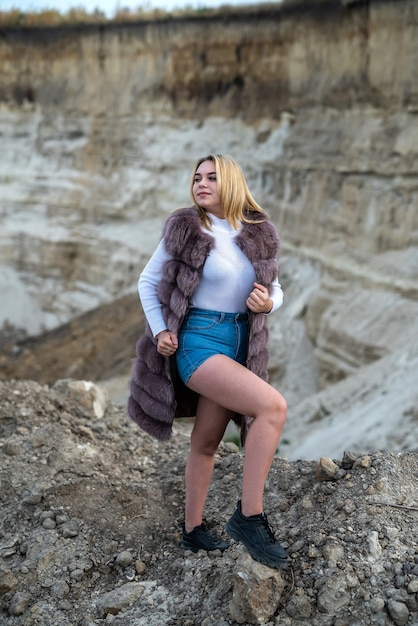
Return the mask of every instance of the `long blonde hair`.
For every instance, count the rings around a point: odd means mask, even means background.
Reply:
[[[251,223],[258,223],[265,220],[265,212],[262,208],[254,199],[248,187],[245,177],[241,168],[235,160],[228,156],[211,154],[198,160],[194,167],[190,187],[190,191],[194,205],[198,209],[203,226],[207,228],[211,227],[210,215],[201,207],[196,203],[193,194],[193,188],[196,172],[199,166],[206,161],[212,161],[215,167],[217,186],[225,217],[232,225],[237,230],[240,222]],[[262,214],[264,216],[259,219],[249,217],[245,214],[249,211]]]

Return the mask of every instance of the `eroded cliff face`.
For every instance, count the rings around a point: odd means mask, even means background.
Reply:
[[[299,5],[288,4],[218,17],[168,20],[162,22],[0,32],[0,285],[2,296],[0,321],[25,329],[31,334],[55,327],[96,306],[134,292],[138,273],[157,243],[165,214],[188,203],[189,172],[195,159],[210,152],[229,153],[241,163],[255,197],[268,210],[283,237],[281,279],[287,298],[279,319],[272,321],[272,381],[282,389],[292,405],[309,397],[310,409],[305,406],[294,414],[314,423],[349,411],[347,397],[369,397],[369,410],[393,423],[414,421],[415,385],[406,383],[398,421],[378,401],[384,371],[399,372],[393,391],[412,378],[416,359],[410,349],[418,330],[418,5],[414,0],[341,2],[337,1]],[[394,359],[375,375],[371,369],[379,359]],[[333,383],[342,380],[353,386],[333,391]],[[360,382],[353,375],[364,367],[369,368]],[[382,448],[391,440],[391,432],[383,432]],[[299,438],[290,423],[288,441]],[[76,377],[75,356],[67,370]]]
[[[2,100],[19,104],[26,100],[37,102],[43,107],[65,113],[118,116],[142,113],[147,108],[154,112],[156,107],[189,117],[212,114],[224,117],[244,116],[249,122],[264,117],[279,119],[283,109],[318,105],[342,109],[362,103],[382,108],[418,106],[417,68],[414,62],[417,52],[416,31],[418,15],[417,3],[406,0],[361,0],[351,5],[337,0],[295,6],[278,4],[258,9],[254,8],[220,16],[168,19],[163,21],[64,28],[2,30],[1,47],[2,74],[1,91]]]
[[[9,192],[11,182],[28,183],[22,164],[45,183],[36,186],[41,193],[50,192],[54,215],[74,208],[81,219],[96,222],[109,216],[132,217],[144,212],[144,203],[152,213],[170,210],[185,193],[176,181],[174,198],[161,197],[160,180],[149,181],[150,172],[164,170],[166,180],[175,181],[203,147],[227,150],[241,160],[289,241],[316,247],[342,236],[351,239],[354,245],[374,252],[416,244],[415,177],[418,167],[418,8],[415,1],[381,1],[346,4],[335,0],[303,7],[288,5],[224,17],[167,20],[163,22],[64,29],[2,31],[0,45],[3,163],[9,175],[3,182],[3,191]],[[34,190],[25,188],[26,198],[35,205]],[[153,202],[143,201],[149,192]],[[75,183],[68,189],[68,177]]]

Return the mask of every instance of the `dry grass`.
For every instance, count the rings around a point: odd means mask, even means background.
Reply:
[[[25,12],[17,8],[7,11],[0,11],[0,25],[4,27],[23,27],[46,26],[52,27],[60,25],[87,23],[99,23],[107,21],[105,16],[102,12],[98,11],[90,13],[82,9],[72,9],[66,13],[61,13],[56,10],[42,10],[35,12]]]
[[[125,9],[118,10],[112,18],[108,19],[103,12],[97,9],[93,12],[89,12],[81,7],[72,9],[66,13],[62,13],[57,10],[42,10],[35,12],[24,12],[17,8],[7,11],[0,11],[0,27],[51,27],[67,25],[95,24],[134,21],[157,21],[163,19],[169,19],[178,17],[226,15],[231,13],[246,12],[255,8],[259,11],[271,8],[273,4],[278,6],[281,2],[266,2],[261,4],[234,6],[225,4],[217,8],[204,7],[197,9],[187,6],[174,11],[167,11],[163,9],[145,9],[139,8],[135,10]]]

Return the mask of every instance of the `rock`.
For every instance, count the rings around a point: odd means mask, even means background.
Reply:
[[[67,522],[62,525],[61,530],[63,537],[66,538],[76,537],[79,533],[79,530],[78,523],[74,520]]]
[[[131,552],[130,552],[126,550],[118,554],[116,558],[116,563],[122,567],[127,567],[132,564],[133,560],[133,556],[132,556]]]
[[[335,614],[340,609],[350,604],[351,600],[351,596],[347,586],[346,580],[343,575],[335,573],[335,575],[329,575],[323,583],[318,595],[317,605],[319,612],[329,614]]]
[[[403,602],[399,602],[394,600],[388,600],[387,606],[390,615],[392,619],[396,626],[406,626],[409,620],[409,611],[407,607]]]
[[[58,380],[53,387],[60,395],[68,396],[70,398],[75,398],[80,405],[87,409],[91,409],[93,416],[98,419],[102,418],[105,413],[108,403],[108,397],[107,390],[89,381],[65,380]]]
[[[374,613],[377,613],[382,612],[385,606],[385,602],[383,598],[376,596],[372,598],[370,602],[371,608]]]
[[[336,568],[338,564],[343,565],[345,556],[344,549],[340,543],[335,540],[328,540],[326,544],[323,546],[322,550],[324,558],[327,562],[329,568]]]
[[[359,455],[355,453],[350,451],[344,451],[343,457],[342,460],[342,467],[345,469],[351,469],[356,461]]]
[[[138,575],[141,575],[145,573],[147,568],[146,564],[140,560],[137,560],[135,563],[135,570]]]
[[[107,614],[116,615],[137,601],[144,593],[144,586],[139,583],[131,582],[100,596],[95,602],[99,614],[103,619]]]
[[[339,471],[339,467],[330,459],[323,457],[321,457],[318,465],[316,471],[316,475],[318,479],[322,481],[333,480],[337,477]]]
[[[302,621],[300,622],[306,621],[310,618],[312,611],[312,602],[310,598],[302,592],[293,595],[286,607],[287,614],[295,620]]]
[[[4,453],[8,456],[14,456],[19,454],[20,452],[20,445],[12,441],[10,441],[6,443],[4,447]]]
[[[70,588],[68,584],[63,580],[58,580],[51,588],[51,595],[61,599],[67,596],[70,592]]]
[[[0,570],[0,596],[1,596],[12,591],[17,587],[18,583],[18,578],[8,569],[2,567]]]
[[[367,455],[360,458],[359,458],[354,462],[353,467],[354,469],[359,468],[369,468],[371,465],[371,459],[369,455]]]
[[[269,621],[276,611],[281,599],[281,595],[284,588],[284,582],[279,571],[267,567],[255,561],[247,554],[243,554],[238,560],[234,570],[234,581],[233,594],[230,606],[231,618],[240,624],[264,624]]]
[[[46,529],[53,529],[56,527],[56,523],[55,520],[48,518],[47,518],[43,521],[42,526]]]
[[[12,598],[10,604],[8,612],[10,616],[19,616],[24,614],[28,607],[30,603],[31,599],[29,594],[22,592],[16,592]]]
[[[380,558],[382,554],[382,548],[379,541],[379,536],[377,531],[371,531],[369,534],[367,539],[369,548],[369,559],[375,564]]]
[[[410,581],[407,588],[408,593],[413,594],[414,594],[418,593],[418,578],[414,578],[416,579]]]
[[[39,504],[41,501],[43,496],[42,492],[35,489],[35,490],[29,493],[26,493],[22,501],[23,504],[34,505]]]

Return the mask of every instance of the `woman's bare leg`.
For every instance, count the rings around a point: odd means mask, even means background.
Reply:
[[[188,533],[202,523],[203,511],[213,471],[215,454],[225,431],[227,425],[232,416],[231,411],[204,397],[200,396],[194,425],[191,437],[190,451],[187,459],[185,476],[186,486],[185,527]]]
[[[190,378],[188,386],[202,396],[218,406],[254,418],[246,440],[243,477],[242,502],[242,513],[246,516],[256,515],[264,511],[262,503],[265,483],[278,445],[286,418],[287,406],[285,399],[278,391],[240,364],[223,355],[216,355],[204,362]],[[218,438],[220,430],[212,431],[210,423],[207,424],[207,438],[213,432],[212,446]]]

